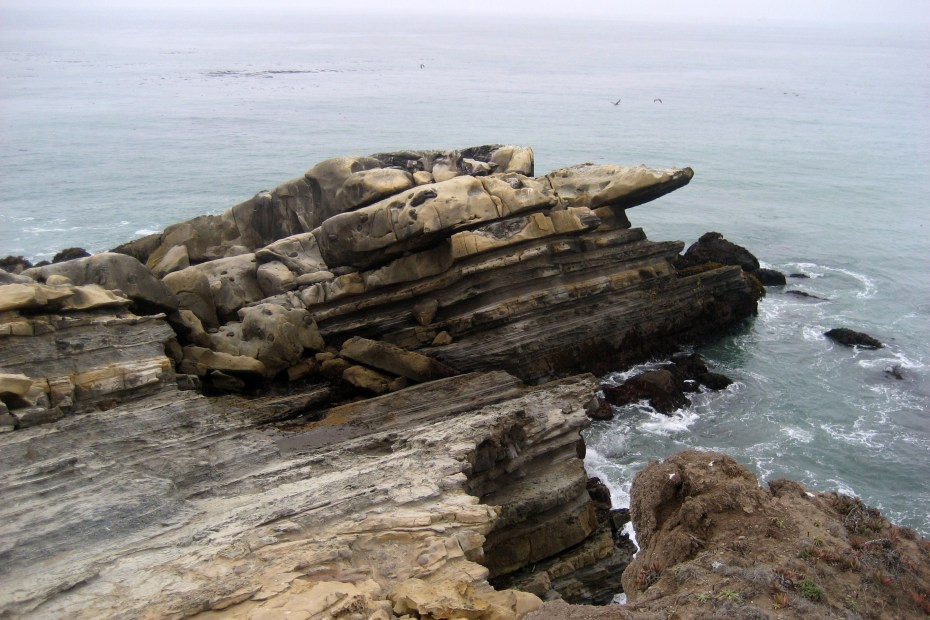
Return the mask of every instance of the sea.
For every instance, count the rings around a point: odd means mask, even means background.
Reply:
[[[482,16],[399,12],[344,14],[315,11],[146,11],[37,10],[6,4],[0,11],[0,256],[23,255],[36,262],[74,245],[98,252],[200,214],[215,213],[300,174],[320,160],[336,156],[415,148],[445,149],[490,143],[528,144],[535,149],[537,173],[581,162],[694,167],[691,185],[627,213],[654,240],[693,241],[712,230],[753,251],[767,267],[805,276],[768,290],[755,318],[697,352],[736,382],[726,390],[695,395],[693,405],[665,417],[642,403],[617,410],[614,420],[594,423],[587,433],[587,468],[609,485],[616,505],[628,504],[632,478],[646,463],[687,448],[723,451],[749,467],[762,480],[791,477],[814,490],[855,494],[896,522],[930,536],[930,92],[930,35],[925,26],[824,23],[685,23],[675,20],[633,21],[487,13]],[[852,350],[825,339],[823,332],[835,326],[864,331],[887,344],[880,350]],[[639,369],[619,368],[603,380],[616,383]]]

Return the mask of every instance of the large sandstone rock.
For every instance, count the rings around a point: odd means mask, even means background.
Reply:
[[[354,337],[343,343],[340,355],[344,358],[351,359],[371,367],[389,372],[395,375],[403,376],[416,382],[425,382],[458,374],[454,369],[423,355],[405,350],[392,344],[375,341],[359,337]]]
[[[75,285],[95,284],[109,290],[119,290],[126,294],[135,304],[138,311],[147,313],[170,312],[178,308],[178,300],[171,290],[149,272],[138,260],[126,255],[108,252],[55,264],[29,269],[23,273],[37,280],[43,281],[54,275],[61,275],[66,277]]]
[[[642,166],[630,166],[581,164],[551,172],[546,177],[563,205],[595,209],[606,206],[623,209],[639,205],[660,197],[689,183],[694,174],[691,168],[658,170]]]
[[[472,177],[457,177],[447,181],[419,187],[411,191],[354,211],[334,216],[324,221],[316,235],[322,254],[328,265],[363,267],[385,262],[405,252],[422,248],[467,224],[477,224],[500,218],[501,214],[495,203],[479,181]]]

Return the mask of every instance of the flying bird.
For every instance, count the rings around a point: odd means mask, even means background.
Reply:
[[[660,98],[656,98],[655,100],[654,98],[654,104],[655,102],[662,103],[662,100]]]
[[[612,104],[616,106],[621,102],[621,99],[618,99],[617,101]]]

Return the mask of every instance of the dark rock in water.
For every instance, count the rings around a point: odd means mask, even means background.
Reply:
[[[734,381],[728,377],[720,373],[708,372],[698,376],[698,381],[707,388],[713,390],[721,390],[726,388],[730,385],[734,383]]]
[[[648,400],[651,406],[660,413],[669,414],[676,409],[692,404],[684,393],[700,391],[700,385],[712,390],[724,389],[734,381],[719,373],[710,372],[700,355],[680,353],[671,357],[671,364],[668,368],[646,371],[625,381],[621,386],[602,385],[601,389],[609,403],[619,406],[642,400]]]
[[[671,359],[673,365],[668,369],[682,382],[684,391],[699,392],[698,384],[712,390],[724,389],[733,383],[732,379],[722,374],[710,371],[701,356],[697,354],[675,354]]]
[[[0,258],[0,269],[15,274],[19,274],[26,269],[33,267],[32,263],[27,259],[22,256],[7,256],[3,258]]]
[[[866,334],[846,328],[835,328],[823,333],[826,337],[840,344],[851,347],[858,347],[872,349],[882,348],[883,344],[878,340]]]
[[[592,477],[588,479],[587,486],[587,490],[591,498],[591,500],[597,504],[606,504],[608,510],[611,506],[611,501],[610,492],[607,486],[597,477]]]
[[[681,381],[669,370],[661,369],[644,372],[628,380],[620,386],[602,386],[605,396],[610,403],[619,406],[642,400],[648,400],[651,406],[660,413],[669,414],[675,410],[690,405],[690,400],[684,395]]]
[[[597,397],[596,403],[589,407],[586,412],[589,418],[596,420],[604,421],[613,419],[614,413],[610,403],[603,399]]]
[[[797,290],[789,290],[784,292],[787,295],[792,295],[801,298],[813,300],[818,301],[829,301],[829,299],[823,298],[803,291]]]
[[[719,232],[708,232],[701,236],[699,240],[688,248],[684,255],[677,260],[675,265],[678,270],[709,262],[727,265],[739,265],[746,272],[753,273],[760,269],[759,260],[745,248],[726,240]]]
[[[753,272],[753,273],[760,281],[764,286],[771,286],[786,285],[786,278],[783,273],[773,269],[761,268]]]
[[[709,369],[701,356],[694,353],[679,353],[671,356],[671,361],[674,367],[673,372],[679,375],[681,379],[695,379],[700,375],[708,372]]]
[[[79,247],[73,247],[59,251],[61,252],[56,253],[52,260],[53,264],[90,256],[92,255],[84,249]]]
[[[897,364],[885,370],[885,374],[898,380],[903,380],[904,376],[900,365]]]
[[[808,274],[804,273],[792,273],[787,277],[797,279],[809,279],[812,277]]]

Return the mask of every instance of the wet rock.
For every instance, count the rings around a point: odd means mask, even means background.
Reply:
[[[787,282],[785,275],[781,272],[773,269],[761,268],[752,272],[764,286],[772,286],[785,285]]]
[[[753,273],[760,269],[759,261],[753,254],[743,247],[726,240],[720,232],[708,232],[701,236],[698,241],[690,246],[682,257],[675,261],[676,268],[682,269],[707,263],[716,263],[724,265],[738,265],[746,272]]]
[[[812,301],[816,302],[825,301],[829,301],[829,299],[823,298],[813,294],[804,291],[798,290],[788,290],[784,292],[787,295],[791,295],[798,298]]]
[[[77,247],[73,247],[62,250],[55,254],[52,260],[53,264],[90,256],[92,255],[83,248]]]
[[[883,344],[878,340],[864,333],[855,331],[847,328],[834,328],[823,333],[826,337],[840,344],[850,347],[856,347],[868,349],[875,349],[882,348]]]
[[[684,394],[681,382],[669,370],[661,369],[647,371],[633,377],[624,382],[621,386],[602,386],[605,397],[610,404],[621,406],[647,399],[652,408],[661,413],[669,414],[677,409],[689,406],[691,402]]]
[[[25,270],[33,267],[33,264],[22,256],[11,256],[13,255],[0,258],[0,270],[2,270],[14,274],[20,274]]]
[[[797,272],[796,273],[792,273],[788,276],[789,278],[798,279],[810,279],[811,277],[809,274]]]
[[[884,370],[885,374],[895,379],[900,380],[904,380],[904,373],[900,364],[896,364],[891,367]]]

